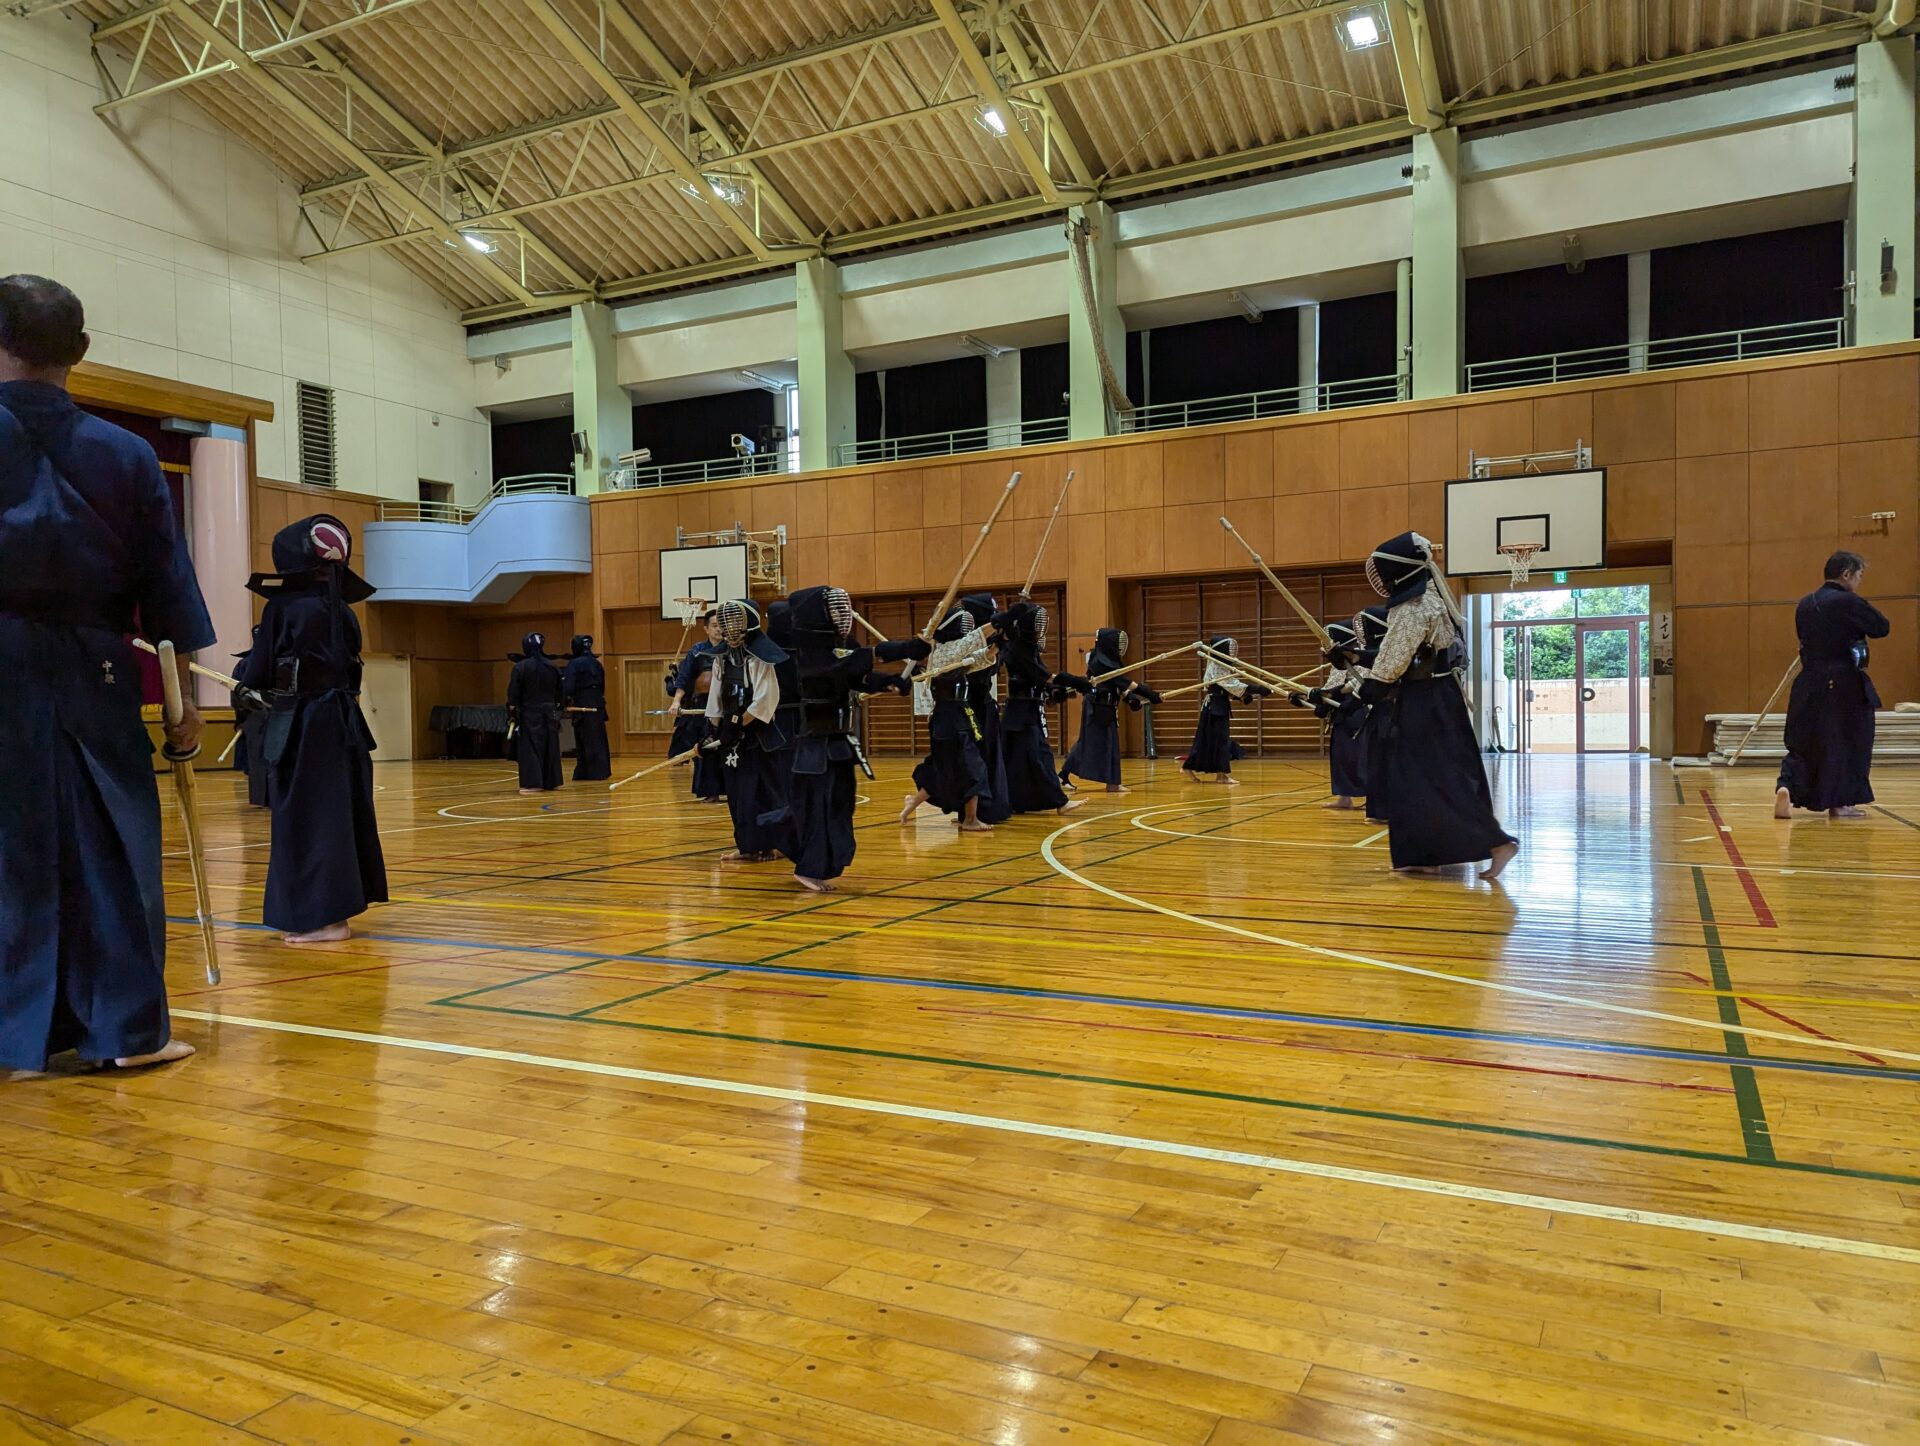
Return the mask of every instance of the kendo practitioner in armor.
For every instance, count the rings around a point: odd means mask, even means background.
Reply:
[[[978,817],[989,825],[1003,822],[1012,815],[1004,750],[1003,721],[996,695],[1000,658],[996,649],[985,649],[980,665],[966,673],[965,705],[971,717],[988,780],[988,791],[979,802]],[[998,610],[997,600],[988,592],[965,595],[959,601],[982,629],[992,622]]]
[[[0,678],[0,734],[12,755],[0,775],[0,1071],[41,1071],[61,1053],[131,1067],[184,1059],[194,1049],[172,1036],[164,976],[166,931],[160,799],[142,707],[142,672],[128,638],[136,628],[177,646],[186,711],[165,733],[172,749],[191,754],[202,730],[186,671],[188,654],[216,641],[157,458],[145,440],[78,409],[65,387],[88,345],[81,302],[69,289],[41,277],[0,277]]]
[[[510,719],[515,728],[520,794],[530,796],[560,788],[563,783],[560,740],[562,673],[544,653],[544,633],[531,632],[523,637],[522,652],[508,655],[515,665],[509,677],[507,703]]]
[[[974,716],[967,706],[970,670],[963,662],[926,679],[933,706],[928,722],[929,752],[913,773],[915,792],[907,796],[899,821],[908,824],[921,804],[932,803],[941,813],[957,816],[961,832],[988,832],[993,826],[980,818],[981,807],[991,788]],[[930,675],[942,665],[984,651],[991,625],[983,631],[969,610],[956,604],[932,634],[936,649],[928,671]]]
[[[562,676],[562,692],[567,713],[572,717],[576,747],[576,763],[572,780],[577,782],[605,780],[612,775],[606,725],[605,674],[603,666],[592,651],[593,639],[588,635],[577,635],[571,640],[572,656]]]
[[[785,804],[785,789],[790,760],[777,720],[781,697],[778,666],[788,660],[787,654],[764,632],[759,608],[745,599],[723,602],[716,611],[722,649],[715,657],[705,716],[716,725],[716,738],[710,741],[727,771],[726,795],[737,847],[723,858],[729,861],[762,862],[779,857],[781,827],[762,823],[762,816],[777,815]]]
[[[1081,806],[1084,800],[1070,800],[1060,785],[1046,721],[1047,709],[1074,691],[1085,694],[1090,687],[1085,678],[1068,673],[1053,674],[1043,662],[1048,614],[1045,608],[1023,597],[993,619],[999,650],[1007,670],[1009,693],[1002,720],[1004,761],[1010,810],[1016,814],[1050,810],[1063,814]]]
[[[1322,684],[1305,695],[1291,694],[1290,699],[1296,706],[1309,707],[1329,726],[1328,745],[1332,799],[1325,807],[1336,810],[1352,810],[1355,799],[1366,795],[1368,787],[1365,731],[1370,710],[1351,689],[1355,681],[1352,671],[1359,659],[1358,635],[1354,624],[1337,621],[1326,624],[1329,642],[1322,656],[1332,669]]]
[[[1393,715],[1391,709],[1376,701],[1367,705],[1359,735],[1362,774],[1366,787],[1364,814],[1369,822],[1384,825],[1390,821],[1387,770],[1384,762]],[[1387,608],[1372,604],[1358,612],[1353,621],[1357,648],[1347,682],[1350,691],[1357,690],[1358,680],[1353,670],[1371,668],[1387,626]],[[1374,697],[1390,697],[1391,689],[1383,687]]]
[[[768,736],[774,751],[781,755],[774,773],[778,788],[778,803],[769,808],[784,807],[793,765],[794,746],[800,731],[800,684],[795,652],[796,646],[790,599],[781,598],[768,603],[765,615],[765,633],[785,656],[776,666],[776,677],[780,691],[780,705],[776,712],[774,733]]]
[[[706,719],[706,708],[714,658],[722,650],[717,609],[710,609],[701,617],[706,639],[695,644],[668,678],[668,715],[675,719],[668,749],[669,756],[678,756],[700,745],[714,734],[713,725]],[[692,761],[691,791],[699,802],[712,804],[724,801],[726,772],[716,750],[701,748]]]
[[[1389,604],[1386,632],[1372,665],[1357,670],[1362,701],[1387,706],[1392,716],[1385,757],[1372,766],[1387,769],[1392,803],[1388,838],[1393,869],[1430,872],[1444,866],[1491,859],[1481,878],[1497,879],[1518,851],[1518,843],[1498,822],[1457,672],[1466,665],[1459,616],[1425,538],[1409,530],[1376,547],[1367,564],[1368,579]]]
[[[230,697],[240,738],[235,747],[235,768],[247,777],[247,802],[249,807],[264,808],[269,806],[267,765],[264,747],[268,711],[258,706],[258,695],[234,689]],[[235,655],[237,673],[244,671],[250,652]],[[260,627],[256,624],[252,631],[253,646],[258,646]]]
[[[873,672],[874,663],[927,658],[932,648],[920,638],[878,644],[872,648],[849,646],[854,613],[849,595],[839,587],[815,586],[793,594],[789,613],[798,691],[797,726],[786,805],[760,821],[783,829],[781,851],[794,865],[794,880],[812,892],[825,893],[851,863],[857,849],[853,826],[856,763],[872,777],[856,741],[859,724],[854,694],[910,687],[899,675]]]
[[[1202,701],[1195,736],[1181,767],[1191,780],[1201,773],[1213,774],[1229,786],[1240,786],[1231,775],[1232,762],[1244,756],[1244,749],[1231,738],[1230,727],[1234,702],[1251,703],[1270,695],[1272,690],[1250,682],[1217,657],[1204,657]],[[1210,649],[1237,658],[1237,640],[1222,635],[1209,640]]]
[[[1889,636],[1890,620],[1858,594],[1867,563],[1858,553],[1837,550],[1826,562],[1822,587],[1798,601],[1795,620],[1802,668],[1792,684],[1785,726],[1786,755],[1779,773],[1775,799],[1775,818],[1788,819],[1793,809],[1826,810],[1830,818],[1860,818],[1874,797],[1869,778],[1880,697],[1867,671],[1868,640]]]
[[[1118,729],[1118,705],[1123,701],[1135,712],[1146,702],[1161,702],[1159,692],[1122,676],[1095,683],[1090,681],[1123,665],[1129,641],[1124,630],[1103,627],[1096,632],[1094,647],[1087,656],[1086,669],[1091,688],[1083,697],[1081,731],[1060,772],[1061,783],[1070,786],[1073,777],[1106,784],[1109,793],[1122,794],[1129,792],[1121,783],[1120,744]]]
[[[283,528],[271,545],[275,573],[254,575],[247,586],[267,599],[258,637],[238,681],[268,698],[270,710],[263,750],[270,768],[271,846],[262,919],[293,944],[338,942],[350,936],[349,920],[389,896],[375,813],[371,755],[376,743],[360,709],[361,631],[351,606],[373,595],[373,589],[350,569],[351,535],[344,522],[319,513]]]

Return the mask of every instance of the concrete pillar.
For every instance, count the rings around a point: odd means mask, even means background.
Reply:
[[[253,569],[248,456],[245,434],[234,427],[216,426],[211,435],[194,437],[190,446],[188,502],[191,560],[216,633],[216,644],[207,653],[207,664],[222,672],[233,672],[233,656],[249,650],[253,620],[252,596],[244,586]],[[207,678],[194,675],[195,700],[202,706],[229,706],[229,690]]]
[[[1126,334],[1117,303],[1114,260],[1114,219],[1110,208],[1101,202],[1069,208],[1068,239],[1069,437],[1075,440],[1108,435],[1112,409],[1107,402],[1100,351],[1103,345],[1114,377],[1125,386]],[[1091,309],[1074,255],[1072,229],[1085,225],[1092,300]]]
[[[579,303],[571,308],[573,405],[573,431],[587,434],[586,454],[575,458],[576,491],[583,496],[601,491],[617,456],[633,448],[632,400],[618,382],[611,310],[602,303]]]
[[[1297,384],[1301,389],[1299,411],[1304,412],[1319,411],[1319,335],[1320,307],[1316,302],[1297,307]]]
[[[1459,203],[1458,132],[1450,128],[1413,136],[1413,179],[1412,396],[1417,399],[1455,395],[1461,390],[1464,331],[1464,274],[1459,241]]]
[[[1913,340],[1915,295],[1916,41],[1910,35],[1873,41],[1856,49],[1857,78],[1854,113],[1855,175],[1851,204],[1852,342],[1861,346]]]
[[[803,472],[838,466],[841,445],[856,440],[854,367],[844,348],[839,266],[827,258],[812,258],[795,263],[797,363],[800,416],[800,464]]]
[[[1628,368],[1630,372],[1644,372],[1647,368],[1650,331],[1650,252],[1634,252],[1627,257],[1627,325],[1629,346]]]
[[[1395,371],[1398,378],[1398,395],[1401,400],[1408,400],[1411,395],[1412,305],[1412,262],[1410,258],[1401,258],[1396,265],[1396,320]]]
[[[1018,447],[1021,443],[1022,404],[1021,399],[1021,354],[1016,348],[998,357],[988,357],[985,362],[988,439],[989,447]]]

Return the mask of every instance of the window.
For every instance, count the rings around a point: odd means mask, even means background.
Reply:
[[[418,482],[419,501],[426,503],[453,504],[454,499],[454,489],[451,483],[431,480],[422,478]]]
[[[296,384],[299,480],[304,485],[331,489],[337,485],[333,389],[303,381]]]

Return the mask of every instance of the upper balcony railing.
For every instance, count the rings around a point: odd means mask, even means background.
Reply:
[[[1386,375],[1215,397],[1141,406],[1120,417],[1120,432],[1145,432],[1303,414],[1393,402],[1407,395],[1401,375]]]
[[[837,461],[843,466],[952,455],[967,452],[1015,448],[1067,440],[1069,419],[1057,417],[898,437],[879,438],[838,444]]]
[[[1769,325],[1684,337],[1653,340],[1467,364],[1466,391],[1476,392],[1723,362],[1732,362],[1836,348],[1845,345],[1845,322],[1840,318]]]
[[[466,508],[452,502],[430,501],[409,502],[381,500],[377,518],[382,521],[407,521],[462,525],[469,524],[488,503],[500,497],[536,493],[573,495],[576,481],[571,473],[535,473],[497,479],[491,486],[487,500],[476,507]]]
[[[609,475],[610,490],[631,490],[780,474],[788,470],[785,447],[777,448],[747,456],[735,454],[722,458],[672,464],[616,466]]]

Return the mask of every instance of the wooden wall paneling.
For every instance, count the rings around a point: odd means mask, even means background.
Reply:
[[[1229,502],[1244,499],[1265,499],[1274,492],[1274,431],[1270,429],[1229,433],[1222,442],[1223,500]]]
[[[1225,437],[1215,434],[1190,437],[1171,436],[1164,445],[1162,455],[1164,504],[1170,509],[1196,504],[1217,504],[1225,497]]]
[[[1846,442],[1887,439],[1920,434],[1920,357],[1909,355],[1866,358],[1842,362],[1839,367],[1837,394],[1839,441]]]
[[[1465,476],[1468,470],[1459,437],[1459,412],[1456,407],[1412,412],[1408,417],[1408,481],[1413,482],[1442,482]]]
[[[1639,386],[1608,388],[1593,395],[1593,456],[1599,466],[1673,458],[1676,444],[1675,387],[1670,383],[1651,383]],[[1572,438],[1554,437],[1543,443],[1536,437],[1536,449],[1557,450],[1572,446]]]
[[[1448,478],[1457,478],[1469,475],[1468,455],[1499,457],[1515,456],[1533,451],[1535,447],[1533,404],[1520,398],[1488,401],[1463,401],[1454,411],[1457,426],[1456,467]]]
[[[1765,698],[1750,699],[1750,640],[1745,606],[1676,606],[1674,614],[1675,640],[1675,748],[1679,754],[1704,754],[1711,745],[1711,728],[1703,720],[1709,712],[1736,712],[1755,707]],[[1676,579],[1684,576],[1677,556]],[[1766,685],[1769,690],[1778,677],[1778,669]]]
[[[1839,448],[1832,445],[1753,452],[1749,462],[1749,533],[1755,543],[1803,539],[1831,549],[1838,529]]]
[[[1915,648],[1913,640],[1920,635],[1920,601],[1911,596],[1895,598],[1880,596],[1872,599],[1889,620],[1892,632],[1887,640],[1874,643],[1870,671],[1888,709],[1900,702],[1920,701],[1920,648]]]
[[[1149,657],[1207,635],[1202,617],[1201,584],[1191,581],[1141,583],[1137,603],[1140,623],[1130,651],[1136,657]],[[1201,694],[1193,693],[1153,707],[1155,753],[1164,760],[1184,756],[1197,726]],[[1149,669],[1148,685],[1164,691],[1198,680],[1202,670],[1198,657],[1188,656]]]
[[[1405,485],[1342,491],[1339,495],[1340,516],[1338,558],[1365,558],[1383,541],[1407,530],[1409,525],[1409,489]]]
[[[1744,543],[1749,540],[1749,456],[1745,452],[1679,459],[1675,469],[1675,549],[1690,545]],[[1715,601],[1737,600],[1724,597]]]
[[[1749,378],[1744,374],[1679,381],[1675,385],[1675,454],[1682,457],[1748,450],[1749,441]]]
[[[1140,509],[1157,509],[1164,504],[1164,446],[1156,433],[1123,446],[1106,449],[1106,506],[1109,513]]]
[[[1405,413],[1390,413],[1385,415],[1344,419],[1338,423],[1341,455],[1340,486],[1344,489],[1371,489],[1402,484],[1408,481],[1408,422]]]
[[[1290,565],[1334,562],[1342,557],[1340,530],[1340,493],[1330,492],[1277,496],[1273,500],[1273,537],[1271,547],[1265,555],[1267,562],[1278,570]]]
[[[1839,545],[1862,554],[1870,561],[1866,589],[1870,596],[1894,597],[1920,593],[1920,439],[1906,437],[1887,440],[1844,444],[1839,450],[1838,527]],[[1882,534],[1870,514],[1889,511],[1896,513]]]
[[[849,476],[833,476],[828,481],[828,532],[829,536],[870,535],[875,526],[874,483],[871,475],[857,474]]]
[[[1594,396],[1591,392],[1572,391],[1540,396],[1534,399],[1533,429],[1536,450],[1548,451],[1568,449],[1583,441],[1590,446],[1594,444]]]
[[[1670,459],[1650,462],[1619,464],[1607,467],[1607,541],[1667,539],[1675,536],[1676,463]]]
[[[923,524],[923,489],[922,474],[918,471],[882,472],[873,478],[873,528],[879,532],[917,531]]]
[[[1307,494],[1338,490],[1341,477],[1341,444],[1339,423],[1332,421],[1297,423],[1272,429],[1273,451],[1272,491],[1276,496]]]
[[[1750,445],[1757,450],[1830,444],[1839,441],[1838,365],[1827,363],[1776,371],[1754,371],[1749,381],[1750,415]]]

